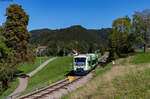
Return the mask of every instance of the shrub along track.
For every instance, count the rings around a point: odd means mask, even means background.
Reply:
[[[68,78],[66,78],[55,83],[44,88],[34,92],[21,97],[18,99],[53,99],[60,98],[66,94],[76,89],[77,88],[81,87],[83,85],[89,80],[93,77],[93,76],[92,72],[94,72],[95,69],[86,75],[84,76],[74,76],[74,78],[72,82],[69,82]],[[108,53],[105,54],[105,55],[100,58],[102,59],[99,59],[99,62],[105,62],[108,56]],[[96,67],[96,69],[100,67],[100,65]]]

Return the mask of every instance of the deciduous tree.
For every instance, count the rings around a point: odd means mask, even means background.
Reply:
[[[144,44],[144,52],[146,52],[147,43],[148,39],[147,36],[150,36],[150,35],[146,35],[148,34],[149,31],[150,33],[150,10],[149,9],[145,9],[147,10],[143,10],[142,12],[135,12],[133,16],[133,30],[135,34],[136,32],[137,40],[136,38],[137,42],[140,42]]]
[[[129,52],[129,48],[130,50],[132,46],[129,46],[128,40],[131,32],[131,21],[129,17],[127,16],[123,18],[119,18],[115,20],[114,21],[112,25],[113,29],[112,35],[111,33],[110,37],[111,45],[110,43],[111,53],[113,53],[112,56],[118,55],[119,57],[123,54],[125,54]]]

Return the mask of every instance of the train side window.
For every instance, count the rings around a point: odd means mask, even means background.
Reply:
[[[95,63],[93,59],[92,64],[93,66]]]
[[[96,62],[96,60],[93,60],[92,63],[93,66]]]

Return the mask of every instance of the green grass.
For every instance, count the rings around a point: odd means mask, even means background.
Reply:
[[[117,77],[110,82],[104,84],[102,89],[100,90],[102,91],[106,89],[107,88],[111,88],[112,85],[113,87],[113,93],[109,92],[109,96],[107,93],[99,95],[102,97],[105,97],[105,99],[111,99],[109,98],[120,99],[140,99],[140,96],[143,99],[149,99],[150,95],[150,70],[146,70],[144,71],[137,71],[136,73],[132,73],[128,74],[123,77],[121,76]]]
[[[136,52],[133,56],[132,64],[133,63],[134,64],[138,64],[136,65],[141,64],[145,64],[150,63],[150,51],[147,51],[145,54],[143,51],[140,51]]]
[[[1,99],[8,96],[9,95],[16,89],[19,83],[18,79],[14,79],[14,81],[9,83],[9,88],[3,92],[1,96],[0,95],[0,99]]]
[[[92,86],[93,82],[97,82],[99,78],[100,80],[103,74],[104,76],[105,74],[105,73],[112,69],[111,63],[107,64],[105,67],[95,71],[95,77],[84,86],[74,91],[69,94],[64,96],[62,99],[76,99],[81,98],[81,95],[78,97],[77,97],[80,92],[84,92],[82,93],[82,99],[121,99],[149,99],[150,97],[150,69],[142,70],[141,71],[137,70],[136,69],[141,67],[138,66],[148,66],[150,63],[150,50],[148,50],[145,54],[143,51],[139,50],[133,54],[130,54],[132,57],[128,59],[128,57],[122,59],[118,65],[124,66],[133,65],[135,66],[135,70],[134,74],[133,72],[131,73],[120,76],[115,77],[111,80],[109,81],[103,81],[95,86],[98,88],[92,90],[92,92],[87,91],[88,93],[85,91],[90,89],[88,89],[88,86]],[[126,65],[126,62],[130,62],[128,63]],[[94,86],[96,85],[93,85]]]
[[[52,80],[52,82],[55,82],[65,77],[65,75],[71,71],[72,70],[71,65],[73,61],[73,59],[70,55],[70,57],[58,57],[54,60],[48,64],[40,71],[30,78],[29,77],[28,87],[26,88],[31,88],[35,86],[45,86],[49,84],[49,80]]]
[[[105,64],[104,67],[105,68],[101,68],[95,71],[94,73],[95,77],[97,77],[103,74],[111,69],[112,63],[107,63],[109,64]]]
[[[101,53],[96,53],[98,54],[98,58],[102,57],[101,56]]]
[[[35,69],[40,65],[40,57],[37,57],[34,63],[33,64],[27,63],[26,62],[21,64],[17,67],[17,70],[21,72],[17,73],[17,75],[25,74],[29,73]],[[18,78],[17,80],[15,77],[13,81],[9,83],[9,88],[3,92],[1,96],[0,95],[0,99],[6,97],[12,93],[18,86],[19,83]],[[41,57],[41,63],[42,63],[50,58],[51,57]]]
[[[116,92],[114,93],[116,93],[115,97],[119,97],[117,98],[122,99],[122,97],[127,97],[128,99],[131,98],[135,98],[142,97],[144,99],[150,99],[147,97],[150,97],[150,82],[149,84],[150,80],[150,70],[146,70],[141,72],[137,72],[134,74],[129,74],[124,77],[119,77],[113,80],[113,84],[115,85]]]
[[[66,77],[66,76],[70,71],[71,73],[72,68],[71,64],[73,63],[73,57],[71,56],[67,56],[63,57],[58,57],[54,60],[48,64],[41,70],[38,72],[33,76],[28,79],[29,80],[28,83],[27,89],[29,89],[35,87],[43,87],[49,85],[49,80],[52,80],[52,84],[53,83]],[[22,96],[31,92],[35,90],[36,89],[33,89],[21,94],[20,96]]]
[[[22,63],[18,66],[17,70],[21,72],[16,75],[26,74],[31,72],[35,69],[40,65],[40,57],[37,57],[34,63],[26,63],[28,62]],[[45,62],[47,60],[51,58],[49,57],[41,57],[41,63]]]

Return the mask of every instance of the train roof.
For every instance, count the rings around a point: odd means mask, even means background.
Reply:
[[[89,58],[91,56],[94,58],[96,54],[92,53],[87,53],[89,54],[79,54],[78,56],[74,56],[74,58],[82,58],[80,57]]]
[[[86,55],[88,56],[95,56],[97,54],[90,53],[88,54]]]
[[[81,54],[77,56],[74,56],[74,58],[85,57],[83,58],[89,57],[85,54]]]

